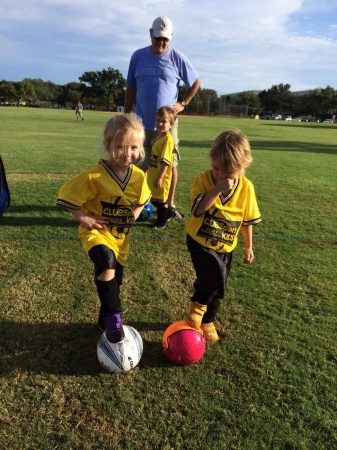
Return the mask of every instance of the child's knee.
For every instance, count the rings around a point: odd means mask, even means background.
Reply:
[[[108,281],[112,280],[115,276],[115,269],[108,268],[102,272],[97,276],[97,280],[102,281]]]

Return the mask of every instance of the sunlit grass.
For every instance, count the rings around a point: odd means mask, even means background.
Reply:
[[[68,213],[55,206],[59,185],[98,159],[102,130],[109,114],[87,111],[84,122],[77,122],[73,111],[1,107],[0,153],[4,161],[13,202],[0,221],[0,278],[1,286],[0,357],[1,379],[0,417],[1,423],[0,448],[22,449],[100,449],[189,450],[331,449],[337,446],[336,343],[336,187],[336,125],[263,121],[227,118],[180,117],[179,122],[182,159],[179,166],[179,181],[176,199],[177,208],[185,215],[183,222],[171,221],[167,229],[155,234],[145,223],[137,223],[132,232],[133,237],[122,290],[124,313],[127,322],[141,333],[144,343],[144,353],[139,365],[127,375],[110,375],[100,367],[96,356],[98,299],[94,288],[92,267],[77,238],[77,224]],[[189,190],[195,174],[209,166],[208,153],[212,139],[222,130],[230,127],[240,128],[251,141],[254,161],[247,174],[255,186],[263,221],[255,230],[255,261],[250,267],[242,264],[242,243],[236,250],[227,292],[219,313],[217,323],[221,336],[220,344],[209,345],[203,358],[194,366],[177,367],[168,362],[161,348],[161,335],[171,322],[182,319],[192,290],[194,274],[185,243],[184,225],[189,216]]]

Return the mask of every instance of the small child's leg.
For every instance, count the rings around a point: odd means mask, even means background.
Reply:
[[[124,337],[124,333],[122,325],[121,310],[121,303],[119,293],[119,287],[115,276],[114,278],[108,281],[101,281],[96,279],[95,281],[99,298],[101,302],[101,307],[99,321],[101,323],[103,318],[106,330],[107,339],[111,342],[120,342]],[[101,329],[101,325],[99,322],[99,326]]]
[[[219,342],[219,337],[217,331],[215,327],[214,322],[216,318],[216,315],[220,307],[221,299],[219,295],[215,295],[213,299],[209,302],[207,306],[207,310],[203,317],[202,321],[201,328],[206,339],[212,342]]]
[[[163,203],[157,202],[156,207],[157,205],[157,220],[154,224],[153,227],[156,228],[165,228],[168,216],[168,208],[166,203]]]
[[[186,320],[189,325],[194,328],[199,329],[201,325],[202,321],[202,319],[207,309],[207,305],[204,305],[197,302],[191,301],[190,302],[186,312]]]

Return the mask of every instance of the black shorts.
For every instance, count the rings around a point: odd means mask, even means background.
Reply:
[[[214,298],[222,299],[224,296],[227,280],[230,272],[232,257],[232,253],[218,253],[211,249],[204,247],[198,243],[187,234],[187,245],[196,274],[196,279],[194,283],[194,293],[192,297],[192,300],[202,304],[209,304]]]
[[[88,254],[93,263],[94,263],[95,277],[96,278],[103,272],[108,269],[115,269],[115,275],[118,285],[122,285],[123,273],[123,267],[117,260],[113,251],[107,246],[102,244],[93,247],[89,250]]]

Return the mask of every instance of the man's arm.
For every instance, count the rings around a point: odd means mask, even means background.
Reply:
[[[189,104],[199,89],[199,88],[201,84],[201,78],[199,77],[192,86],[188,89],[187,90],[184,96],[183,101],[185,101],[187,105]]]
[[[190,88],[186,90],[186,92],[182,101],[186,103],[187,106],[191,101],[197,92],[201,84],[201,79],[200,76]],[[180,102],[175,102],[172,106],[172,107],[176,114],[184,110],[185,106]]]
[[[136,97],[137,88],[133,86],[127,85],[125,94],[124,111],[126,113],[128,113],[133,110],[132,109],[134,105]]]

